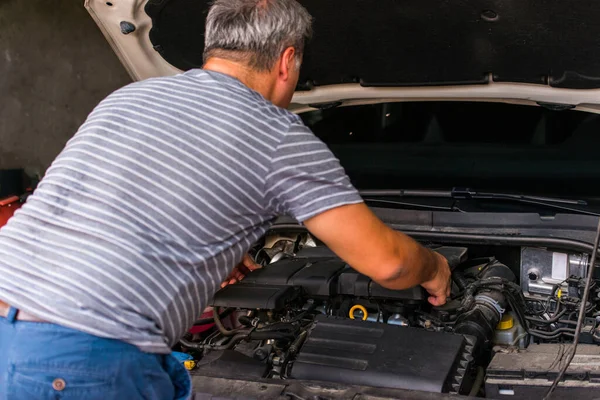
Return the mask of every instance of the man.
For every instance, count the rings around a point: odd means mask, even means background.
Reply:
[[[286,111],[296,86],[305,42],[311,34],[311,17],[295,0],[216,0],[205,23],[205,68],[170,77],[137,82],[115,92],[99,104],[50,168],[27,203],[0,232],[0,398],[80,398],[91,399],[186,398],[191,391],[188,373],[168,354],[234,267],[244,256],[249,247],[264,234],[277,215],[287,214],[296,218],[354,268],[392,290],[421,285],[430,293],[429,302],[441,306],[449,294],[449,269],[445,259],[402,234],[389,229],[369,211],[328,148],[312,134],[296,115]],[[240,278],[237,271],[227,279]]]

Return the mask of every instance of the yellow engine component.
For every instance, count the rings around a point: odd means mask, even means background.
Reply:
[[[514,325],[514,321],[512,316],[508,314],[505,314],[502,318],[497,327],[498,330],[504,330],[511,329]]]
[[[360,310],[362,313],[362,320],[366,320],[368,316],[368,313],[365,307],[361,305],[357,304],[352,307],[349,312],[349,318],[351,319],[355,319],[355,314],[354,316],[355,311]]]
[[[192,360],[185,360],[183,364],[184,364],[184,367],[188,370],[192,370],[194,369],[196,365],[196,361]]]

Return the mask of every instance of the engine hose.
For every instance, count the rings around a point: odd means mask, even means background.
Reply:
[[[461,307],[463,312],[470,309],[474,301],[475,293],[480,289],[486,288],[501,291],[504,285],[507,281],[502,278],[494,277],[479,280],[472,283],[465,289]]]
[[[471,336],[476,337],[476,343],[473,352],[473,356],[477,359],[486,355],[491,348],[495,330],[507,305],[507,299],[499,290],[489,290],[480,291],[469,309],[459,314],[454,327],[454,332]],[[483,362],[483,358],[479,361]]]
[[[546,324],[551,324],[559,321],[560,317],[561,317],[568,311],[565,309],[563,309],[552,318],[547,320],[535,317],[526,316],[527,320],[535,323]],[[570,321],[568,322],[572,322],[577,323],[574,321]]]
[[[238,333],[230,338],[228,342],[222,345],[213,345],[202,343],[198,343],[187,340],[182,338],[178,341],[186,347],[197,350],[207,349],[214,350],[225,350],[233,348],[237,344],[242,340],[248,338],[251,332],[248,331]]]
[[[553,339],[557,339],[564,335],[574,337],[575,335],[573,330],[563,331],[561,330],[564,329],[568,329],[566,328],[560,328],[556,330],[551,332],[540,331],[538,330],[530,330],[529,334],[534,337],[547,340]]]
[[[460,291],[464,291],[470,282],[465,278],[463,273],[462,272],[455,269],[452,273],[451,276],[454,283],[456,284]]]
[[[193,324],[193,326],[200,326],[214,323],[214,317],[211,317],[207,318],[203,318],[196,320]],[[235,309],[236,308],[228,308],[218,315],[222,319],[226,317],[232,313]]]
[[[472,387],[468,395],[470,397],[474,397],[477,395],[483,384],[485,373],[483,367],[479,366],[477,369],[477,374]]]
[[[231,338],[226,344],[218,346],[211,347],[212,350],[224,350],[233,348],[233,347],[241,341],[247,338],[251,335],[251,332],[240,332],[242,333],[238,333]]]
[[[525,302],[523,296],[523,302],[519,305],[515,304],[518,302],[514,299],[514,296],[510,293],[505,293],[508,302],[511,307],[516,314],[522,327],[525,331],[525,336],[524,334],[525,339],[524,344],[525,342],[525,347],[528,347],[530,341],[529,332],[529,326],[525,312]]]
[[[558,323],[568,325],[572,325],[576,326],[577,325],[577,321],[567,320],[558,320]]]
[[[505,295],[509,304],[513,310],[517,315],[519,322],[525,331],[528,332],[529,330],[529,326],[526,317],[524,309],[524,303],[519,305],[517,299],[516,301],[511,293],[505,293]]]
[[[227,336],[232,336],[246,329],[242,327],[231,330],[229,330],[225,328],[221,320],[218,312],[216,308],[213,311],[214,321],[215,325],[222,335]]]
[[[317,303],[315,302],[313,302],[308,308],[297,315],[296,317],[289,321],[291,323],[299,321],[305,316],[310,313],[314,311],[317,307]]]
[[[241,324],[249,327],[252,326],[252,320],[250,317],[243,315],[238,318],[238,322]]]
[[[511,282],[504,278],[498,277],[488,277],[474,282],[466,289],[459,312],[465,312],[471,308],[475,300],[475,294],[481,289],[486,289],[500,292],[504,294],[507,300],[516,313],[519,320],[525,330],[528,331],[528,325],[525,316],[525,299],[519,286],[513,282]]]
[[[267,325],[256,330],[259,332],[277,332],[281,331],[285,332],[294,333],[300,328],[298,327],[288,323],[273,323],[275,324]]]
[[[205,347],[206,346],[202,343],[198,343],[190,341],[186,339],[181,338],[179,341],[179,343],[188,348],[193,349],[201,349]]]
[[[458,317],[454,326],[454,332],[469,335],[476,338],[473,354],[479,365],[485,363],[491,349],[495,330],[507,307],[511,307],[527,333],[529,329],[525,314],[525,299],[519,286],[513,281],[517,278],[508,267],[500,263],[494,263],[484,270],[485,275],[468,285],[464,291],[464,295],[460,307],[457,311]]]

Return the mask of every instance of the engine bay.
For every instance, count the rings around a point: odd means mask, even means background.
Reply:
[[[196,363],[191,373],[219,378],[244,379],[264,382],[287,381],[315,382],[466,395],[493,398],[541,398],[556,373],[566,346],[573,340],[589,262],[589,254],[533,247],[482,245],[456,246],[422,243],[448,258],[452,271],[452,293],[447,303],[439,307],[430,306],[426,292],[420,286],[397,291],[384,288],[351,268],[326,247],[305,231],[269,234],[250,253],[264,267],[250,273],[239,283],[226,286],[216,293],[213,300],[213,314],[198,320],[176,349],[192,355]],[[570,365],[564,379],[570,383],[566,389],[582,398],[591,395],[585,389],[600,387],[600,313],[596,304],[600,301],[600,289],[594,282],[589,298],[584,304],[586,315],[576,356],[587,361]]]

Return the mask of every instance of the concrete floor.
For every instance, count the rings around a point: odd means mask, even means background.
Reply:
[[[43,173],[94,106],[110,92],[132,81],[99,30],[83,6],[84,0],[0,0],[0,169],[13,168],[26,168],[32,172]]]

